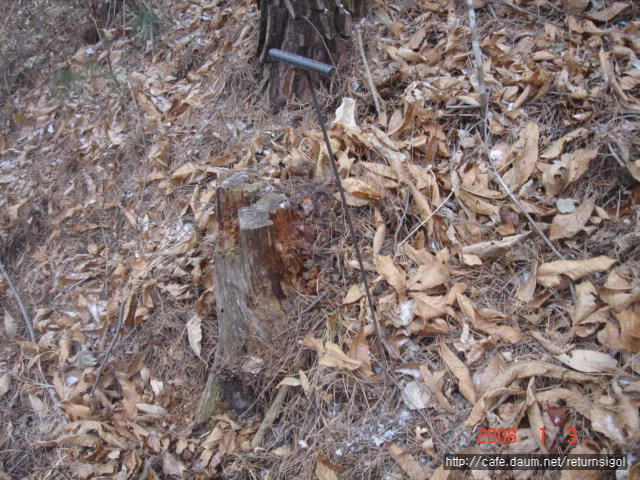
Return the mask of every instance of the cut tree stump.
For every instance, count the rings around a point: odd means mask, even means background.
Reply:
[[[205,391],[198,407],[195,419],[202,421],[219,412],[217,406],[222,392],[225,402],[237,411],[254,402],[239,397],[247,395],[232,386],[238,384],[242,365],[251,357],[264,360],[265,364],[282,350],[273,341],[281,333],[291,327],[293,320],[293,296],[297,289],[304,258],[302,253],[310,248],[300,231],[299,216],[291,206],[286,196],[277,192],[275,188],[245,172],[239,172],[223,181],[216,191],[217,209],[217,241],[215,257],[217,315],[219,330],[219,342]]]

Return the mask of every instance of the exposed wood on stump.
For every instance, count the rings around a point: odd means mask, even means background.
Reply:
[[[268,192],[264,183],[249,183],[248,176],[242,173],[227,179],[218,190],[219,226],[219,247],[215,258],[218,317],[220,336],[219,352],[225,362],[250,353],[256,355],[268,349],[272,338],[287,328],[291,307],[288,296],[293,288],[293,277],[287,268],[300,269],[291,256],[283,258],[276,245],[278,230],[289,228],[291,223],[287,221],[288,203],[284,195],[273,192]],[[293,261],[294,265],[284,265]]]
[[[296,225],[297,216],[284,194],[276,192],[274,188],[244,172],[240,172],[223,181],[216,192],[218,231],[215,259],[217,313],[219,329],[219,343],[205,393],[198,408],[197,417],[200,421],[215,413],[221,389],[231,406],[239,404],[236,392],[225,392],[225,385],[234,383],[220,380],[236,374],[249,356],[267,360],[279,350],[273,340],[294,322],[292,303],[303,261],[300,235]]]
[[[304,76],[288,65],[282,62],[267,62],[268,49],[275,48],[336,66],[341,56],[347,49],[347,43],[351,37],[353,18],[360,18],[364,12],[365,0],[352,0],[348,2],[329,0],[258,0],[261,15],[258,48],[257,53],[261,63],[265,64],[266,72],[269,78],[269,98],[275,108],[293,94],[304,100],[309,98],[308,88]],[[349,9],[342,5],[348,5]]]

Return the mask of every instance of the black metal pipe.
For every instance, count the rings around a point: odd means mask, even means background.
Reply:
[[[380,357],[380,362],[386,380],[390,380],[387,362],[381,339],[382,338],[380,329],[376,315],[372,297],[367,280],[366,273],[360,249],[345,192],[341,182],[337,163],[330,142],[324,118],[316,93],[311,77],[307,70],[306,74],[318,120],[320,125],[335,179],[343,206],[345,216],[353,243],[355,253],[360,269],[360,275],[363,284],[376,337],[376,342]]]
[[[304,57],[286,52],[281,50],[272,48],[268,53],[269,57],[274,59],[284,61],[304,70],[318,73],[327,76],[333,76],[335,73],[335,69],[333,66]]]

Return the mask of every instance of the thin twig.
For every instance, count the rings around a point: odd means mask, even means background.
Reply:
[[[280,388],[273,402],[266,413],[264,418],[251,442],[251,448],[254,450],[260,447],[267,431],[272,425],[278,416],[288,392],[290,388],[287,384],[280,387]]]
[[[34,329],[23,302],[5,268],[2,262],[0,260],[0,269],[9,286],[9,287],[16,299],[25,324],[32,342],[36,344],[37,338]],[[47,383],[43,374],[39,369],[38,373],[42,380],[47,387],[47,392],[51,398],[54,409],[58,412],[60,411],[56,394],[55,388]]]
[[[467,0],[468,15],[470,27],[472,34],[472,45],[476,63],[476,67],[478,79],[478,89],[480,96],[480,104],[483,118],[486,126],[486,121],[488,109],[488,101],[484,76],[483,60],[478,39],[478,33],[476,21],[475,11],[473,7],[473,0]]]
[[[476,22],[475,11],[473,7],[473,0],[466,0],[469,20],[469,25],[472,32],[472,46],[475,58],[478,78],[478,87],[481,99],[481,109],[483,128],[484,152],[495,178],[508,196],[526,218],[531,226],[550,249],[560,260],[566,260],[565,256],[560,252],[546,235],[521,202],[513,192],[500,174],[494,163],[489,151],[489,144],[490,138],[488,128],[488,101],[484,79],[484,71],[482,65],[482,56],[478,40],[478,32]],[[575,286],[570,279],[569,284],[572,296],[575,302],[576,295],[575,290]]]
[[[46,380],[41,370],[37,370],[37,376],[41,378],[41,381],[37,382],[28,377],[23,376],[5,368],[0,369],[0,373],[4,374],[8,374],[20,381],[38,387],[45,389],[49,395],[52,401],[52,406],[56,412],[60,412],[60,407],[59,409],[58,402],[57,393],[54,385],[49,384]],[[15,394],[19,394],[19,390],[17,390]]]
[[[95,277],[93,275],[89,275],[79,280],[73,284],[67,287],[66,287],[53,297],[53,300],[55,300],[61,296],[66,293],[85,282]]]
[[[626,164],[625,163],[619,156],[615,151],[612,146],[611,142],[608,142],[607,144],[609,151],[614,158],[617,162],[622,168],[626,168]]]
[[[120,309],[119,309],[117,326],[111,342],[106,352],[104,357],[98,370],[91,390],[89,395],[93,396],[98,384],[104,368],[114,348],[124,321],[124,312],[126,303],[128,298],[128,293],[121,301]]]
[[[136,240],[138,249],[141,249],[140,242],[140,235],[139,235],[141,226],[138,222],[141,216],[140,213],[142,208],[142,204],[144,196],[144,187],[147,183],[148,170],[149,166],[149,157],[145,154],[144,167],[144,172],[142,182],[143,188],[139,197],[137,206],[135,210],[137,223],[136,228],[137,233]],[[140,105],[136,98],[130,83],[127,78],[126,82],[128,89],[132,98],[139,124],[143,125],[143,120],[140,111]],[[146,150],[147,147],[147,141],[144,132],[144,127],[143,127],[142,142]]]
[[[331,54],[331,50],[328,46],[324,39],[324,37],[315,25],[305,16],[304,16],[300,18],[302,18],[313,28],[322,42],[324,46],[326,53],[327,53],[333,67],[337,69],[337,66]]]
[[[365,72],[373,98],[377,114],[380,115],[381,113],[381,108],[378,93],[373,80],[367,59],[365,54],[361,32],[360,25],[356,25],[355,27],[357,43],[358,49],[364,66]]]
[[[429,214],[427,218],[426,218],[409,233],[406,238],[398,244],[396,248],[396,253],[394,256],[398,254],[399,249],[406,241],[432,218],[448,201],[453,194],[452,191],[440,204],[433,212]]]
[[[397,254],[399,246],[398,243],[398,235],[401,228],[404,224],[407,214],[410,202],[410,196],[408,188],[404,190],[405,196],[405,203],[400,220],[399,220],[395,231],[394,238],[394,250]]]
[[[40,381],[33,380],[32,378],[18,374],[11,370],[6,368],[0,368],[0,374],[8,374],[17,380],[31,385],[37,387],[51,389],[55,390],[55,386],[48,383],[44,380]]]
[[[526,210],[524,206],[511,190],[499,173],[493,161],[489,155],[488,148],[485,143],[485,148],[489,163],[496,179],[500,183],[501,187],[527,219],[533,228],[551,250],[559,259],[564,260],[566,259],[553,244],[546,235],[537,223]]]
[[[29,317],[23,302],[5,268],[2,262],[0,260],[0,269],[9,286],[10,289],[15,297],[17,302],[25,324],[32,342],[36,342],[37,340],[35,332],[31,321]]]
[[[469,109],[474,109],[481,108],[481,105],[468,105],[464,104],[462,105],[453,105],[447,106],[446,105],[445,110],[450,110]]]
[[[477,73],[478,77],[478,87],[481,99],[484,143],[485,154],[496,179],[506,193],[518,208],[525,216],[533,228],[557,257],[564,260],[565,258],[557,249],[545,234],[504,180],[495,165],[489,151],[488,114],[488,103],[487,99],[486,86],[484,82],[484,73],[482,65],[482,56],[479,45],[475,13],[473,6],[473,0],[467,0],[467,5],[469,22],[472,33],[472,45],[476,62]]]

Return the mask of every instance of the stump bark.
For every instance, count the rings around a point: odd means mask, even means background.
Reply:
[[[232,387],[242,382],[238,380],[241,367],[251,356],[266,361],[280,350],[273,340],[291,325],[293,314],[293,298],[303,263],[301,239],[296,225],[297,215],[286,196],[276,191],[274,187],[241,171],[223,181],[216,191],[217,209],[217,241],[215,257],[217,314],[219,329],[219,342],[205,391],[196,414],[197,420],[201,421],[216,413],[218,401],[222,398],[236,410],[245,408],[251,402],[240,397],[247,395]]]

